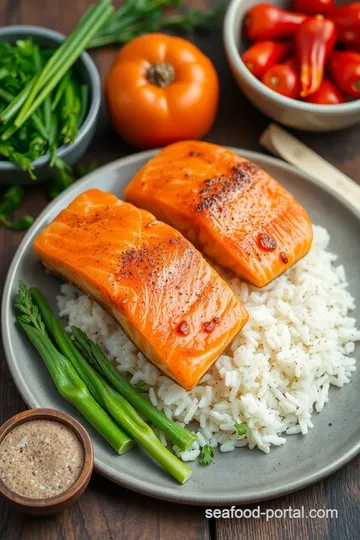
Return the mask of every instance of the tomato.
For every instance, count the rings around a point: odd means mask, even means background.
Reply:
[[[186,40],[161,34],[148,34],[135,39],[123,47],[116,58],[106,81],[106,95],[114,128],[121,137],[131,144],[143,148],[162,146],[184,139],[197,139],[203,137],[212,126],[217,112],[219,95],[219,83],[217,74],[211,61],[195,46]]]
[[[292,43],[280,43],[272,41],[259,41],[242,54],[242,59],[246,66],[257,78],[261,78],[270,67],[282,61],[288,55],[292,48]]]
[[[360,98],[360,54],[355,52],[345,51],[333,51],[329,57],[328,68],[332,76],[336,83],[345,94],[356,98]]]
[[[295,13],[281,9],[268,3],[262,3],[256,5],[250,9],[245,18],[245,31],[249,39],[254,40],[273,40],[292,37],[300,24],[305,20],[306,16],[301,14]]]
[[[349,48],[358,48],[360,45],[360,2],[355,2],[341,6],[337,6],[327,15],[335,24],[337,32],[337,39]]]
[[[307,97],[306,101],[310,103],[326,105],[331,104],[340,104],[346,102],[345,98],[340,90],[328,79],[324,78],[321,84],[319,89],[313,94]]]
[[[294,99],[299,98],[301,87],[300,75],[294,66],[294,60],[273,66],[267,71],[261,81],[269,88],[287,97]]]
[[[329,13],[335,5],[335,0],[294,0],[294,9],[295,11],[311,15],[324,14]]]

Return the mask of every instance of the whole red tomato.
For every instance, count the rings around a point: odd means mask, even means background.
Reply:
[[[360,98],[360,54],[355,52],[345,51],[333,51],[329,57],[328,68],[332,76],[336,83],[345,94],[356,98]]]
[[[354,2],[352,3],[348,3],[342,6],[337,6],[326,16],[329,18],[335,23],[338,41],[344,44],[348,48],[358,48],[360,45],[360,2]]]
[[[300,76],[295,67],[295,63],[293,60],[273,66],[267,71],[261,81],[269,88],[284,96],[294,99],[300,98],[301,85]]]
[[[249,39],[254,40],[277,40],[292,37],[301,23],[305,20],[306,16],[301,14],[281,9],[271,4],[265,3],[260,3],[251,8],[247,14],[245,20],[245,31]]]
[[[271,41],[259,41],[242,54],[242,59],[246,66],[253,74],[256,78],[261,78],[266,71],[272,66],[284,60],[293,47],[291,43],[286,42],[282,43]]]
[[[323,105],[338,104],[345,103],[346,100],[340,89],[327,78],[324,78],[321,84],[319,89],[313,94],[307,97],[306,101],[310,103]]]

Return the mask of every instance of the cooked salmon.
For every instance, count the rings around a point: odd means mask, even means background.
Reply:
[[[168,146],[153,158],[138,172],[125,191],[127,200],[150,211],[158,218],[176,228],[206,255],[220,265],[229,268],[240,277],[259,287],[263,287],[286,270],[310,250],[313,235],[311,222],[305,210],[284,187],[253,163],[220,146],[198,141],[185,141]]]
[[[80,195],[47,226],[36,238],[34,244],[35,252],[46,267],[73,284],[101,304],[120,324],[126,333],[148,359],[167,375],[188,390],[192,389],[247,321],[248,316],[246,310],[230,288],[211,267],[197,250],[178,231],[159,221],[151,214],[119,199],[111,194],[93,189]]]

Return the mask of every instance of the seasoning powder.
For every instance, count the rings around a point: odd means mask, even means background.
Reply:
[[[84,455],[81,443],[73,431],[60,422],[48,420],[32,420],[15,427],[5,438],[0,447],[0,475],[3,482],[8,488],[17,493],[30,498],[43,499],[55,496],[64,492],[75,483],[81,472],[84,462]]]

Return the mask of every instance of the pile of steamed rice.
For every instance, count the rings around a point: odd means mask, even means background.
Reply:
[[[326,250],[330,237],[325,229],[316,226],[313,246],[310,253],[286,273],[261,290],[233,277],[227,277],[228,283],[245,304],[250,316],[249,322],[233,341],[227,352],[220,357],[194,390],[188,392],[164,375],[146,359],[122,331],[116,322],[96,303],[69,285],[63,285],[58,301],[61,316],[67,318],[70,325],[78,326],[100,345],[122,374],[130,376],[133,384],[143,380],[149,387],[148,396],[152,403],[181,425],[190,425],[197,435],[197,440],[189,451],[181,452],[175,446],[174,451],[185,461],[195,460],[206,443],[225,452],[233,451],[236,447],[257,447],[267,454],[272,446],[285,444],[287,435],[301,433],[305,435],[312,426],[311,418],[314,411],[319,413],[328,401],[330,385],[340,387],[349,382],[355,367],[355,360],[351,356],[360,337],[355,318],[348,316],[348,312],[355,308],[354,300],[347,289],[344,267],[334,265],[337,257]],[[234,423],[246,423],[247,435],[238,436]],[[163,443],[167,443],[163,433],[158,433]]]

